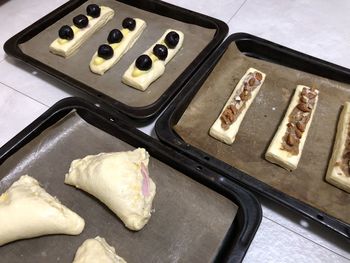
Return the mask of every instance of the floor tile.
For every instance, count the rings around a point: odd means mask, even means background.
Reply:
[[[47,109],[47,107],[36,101],[23,95],[12,89],[1,84],[0,85],[0,147],[4,144],[18,133],[35,119]]]
[[[301,263],[307,263],[311,262],[315,263],[332,262],[350,262],[349,260],[328,250],[316,244],[312,241],[304,238],[266,218],[263,218],[261,225],[244,259],[243,263],[267,262],[292,263],[296,262]]]
[[[237,32],[247,32],[302,52],[346,67],[350,67],[350,51],[349,47],[350,37],[350,32],[347,27],[350,22],[350,17],[347,12],[350,8],[350,1],[340,1],[336,3],[329,1],[305,0],[298,1],[290,0],[281,1],[277,0],[271,0],[262,2],[258,0],[248,0],[244,5],[229,23],[230,30],[230,34]]]

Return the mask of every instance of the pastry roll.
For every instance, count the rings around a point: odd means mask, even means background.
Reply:
[[[9,189],[0,196],[0,223],[1,227],[0,236],[0,245],[17,240],[52,234],[60,234],[77,235],[81,233],[84,228],[85,223],[83,219],[78,215],[60,203],[58,199],[47,193],[39,184],[37,180],[27,175],[22,175],[20,179],[13,183]]]
[[[151,217],[152,202],[156,192],[156,187],[153,181],[149,176],[148,169],[149,156],[145,149],[139,148],[133,151],[108,153],[101,153],[97,155],[90,155],[72,162],[68,173],[65,178],[65,183],[72,185],[89,193],[97,198],[113,211],[123,222],[127,228],[136,231],[142,229]]]
[[[209,134],[213,137],[227,144],[232,144],[235,139],[242,121],[247,111],[254,100],[260,89],[265,79],[266,75],[260,71],[253,68],[249,68],[245,74],[238,83],[230,97],[223,108],[219,116],[214,123],[210,129]]]
[[[113,29],[109,34],[107,39],[108,43],[100,46],[93,56],[90,63],[90,67],[91,71],[97,74],[102,75],[120,60],[120,59],[134,44],[140,36],[146,27],[146,22],[138,18],[127,18],[122,21],[123,30]]]
[[[59,37],[51,43],[49,48],[51,52],[60,56],[64,57],[68,57],[71,55],[88,39],[97,31],[105,25],[114,15],[114,10],[108,7],[104,6],[99,6],[95,4],[87,5],[86,13],[87,11],[87,15],[80,14],[73,18],[73,25],[71,26],[65,25],[61,27],[58,33]]]
[[[175,56],[182,46],[184,39],[184,35],[181,31],[170,29],[168,29],[157,42],[153,45],[140,56],[132,63],[124,74],[122,78],[122,82],[132,87],[143,91],[147,89],[150,84],[160,77],[164,73],[166,64]]]
[[[332,156],[329,163],[327,172],[326,177],[326,181],[347,192],[350,193],[350,136],[350,102],[346,102],[341,113],[338,123],[337,130]]]
[[[296,89],[285,116],[280,125],[264,157],[269,161],[278,165],[288,170],[293,170],[297,168],[310,127],[317,106],[319,91],[316,89],[301,85],[298,85]]]
[[[102,263],[100,262],[107,263],[126,263],[126,261],[122,258],[116,254],[115,248],[109,245],[104,238],[97,236],[97,237],[85,240],[81,246],[77,250],[73,263]]]

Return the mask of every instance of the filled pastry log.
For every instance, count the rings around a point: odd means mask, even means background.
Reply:
[[[213,137],[227,144],[231,144],[233,143],[246,113],[259,91],[265,79],[266,75],[262,72],[258,70],[253,68],[249,68],[245,74],[238,83],[235,88],[232,94],[229,98],[222,110],[219,116],[214,123],[210,129],[209,134]]]
[[[68,57],[71,55],[88,39],[98,30],[104,26],[114,15],[114,10],[108,7],[104,6],[99,6],[95,4],[89,4],[86,9],[87,15],[82,14],[78,15],[73,18],[73,26],[65,25],[60,28],[58,33],[59,37],[51,43],[49,48],[51,52],[60,56],[64,57]]]
[[[100,45],[97,52],[93,56],[90,62],[90,67],[91,71],[97,74],[102,75],[120,60],[120,59],[134,44],[140,36],[146,27],[146,21],[136,18],[128,18],[123,19],[122,25],[123,29],[113,29],[109,34],[107,38],[108,43]]]
[[[329,163],[327,172],[326,177],[326,181],[347,192],[350,193],[350,102],[346,102],[342,110],[338,123],[337,130],[332,156]]]
[[[0,196],[0,223],[1,227],[0,236],[0,246],[12,241],[52,234],[60,234],[77,235],[81,233],[84,228],[85,224],[84,220],[78,215],[60,203],[58,199],[47,193],[39,184],[37,180],[27,175],[22,175],[20,179],[13,183],[9,189]]]
[[[141,230],[149,220],[151,215],[152,202],[156,192],[156,187],[153,181],[149,176],[148,169],[149,155],[145,149],[139,148],[133,151],[108,153],[101,153],[97,155],[90,155],[72,162],[68,173],[65,178],[65,183],[72,185],[89,193],[97,198],[113,211],[124,223],[126,227],[132,230]]]
[[[300,160],[304,146],[317,105],[319,94],[319,90],[302,85],[298,85],[296,89],[285,116],[280,125],[264,157],[269,161],[291,171],[296,169]]]
[[[122,78],[122,82],[132,87],[143,91],[147,89],[151,83],[164,74],[166,64],[175,56],[182,46],[184,39],[184,35],[181,31],[170,29],[168,29],[157,42],[153,45],[134,61],[129,67],[124,74]]]

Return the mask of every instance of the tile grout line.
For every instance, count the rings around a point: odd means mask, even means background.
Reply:
[[[241,9],[246,3],[248,0],[245,0],[241,5],[236,11],[229,19],[227,22],[228,24],[233,18]]]
[[[51,106],[44,104],[46,103],[43,103],[40,101],[20,91],[19,91],[16,89],[0,81],[0,85],[1,84],[21,94],[37,102],[42,105],[47,107],[48,108]]]
[[[265,216],[263,216],[263,217],[272,222],[275,223],[280,226],[290,231],[291,232],[296,234],[304,239],[305,239],[313,243],[314,244],[319,246],[339,256],[347,260],[350,260],[350,258],[347,257],[340,254],[339,253],[332,250],[328,248],[323,245],[318,243],[311,239],[302,235],[287,227],[269,218]]]

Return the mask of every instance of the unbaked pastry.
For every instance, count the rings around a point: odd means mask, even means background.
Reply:
[[[101,52],[95,52],[90,62],[90,67],[91,71],[97,74],[102,75],[120,60],[120,59],[134,44],[140,36],[146,27],[146,22],[143,20],[138,18],[134,18],[135,23],[135,27],[131,30],[127,28],[123,28],[122,30],[112,30],[110,34],[110,35],[114,33],[113,31],[118,32],[122,37],[120,40],[118,39],[110,41],[104,45],[100,46],[99,51],[102,50],[102,54],[98,54]],[[104,46],[107,51],[108,51],[106,55],[103,54],[103,50]],[[121,42],[115,42],[119,40]],[[131,19],[130,17],[126,19]]]
[[[74,257],[73,263],[126,263],[126,261],[122,258],[116,254],[115,248],[109,245],[104,238],[97,236],[97,237],[85,240],[82,245],[78,249]]]
[[[75,25],[70,26],[73,35],[66,38],[59,37],[51,43],[50,47],[50,51],[55,54],[65,57],[69,57],[71,55],[88,39],[98,30],[104,26],[114,15],[114,10],[108,7],[104,6],[100,6],[100,13],[98,17],[94,17],[87,15],[88,23],[86,27],[79,28]],[[69,33],[69,26],[65,25],[60,30],[65,27]],[[83,15],[76,16],[79,17],[80,16],[84,17]],[[84,21],[82,18],[80,21]]]
[[[347,192],[350,193],[350,174],[349,172],[350,152],[349,148],[350,144],[350,102],[346,102],[341,113],[338,123],[337,130],[332,156],[329,163],[327,172],[326,177],[326,181]]]
[[[302,85],[298,85],[296,89],[285,116],[280,125],[264,157],[270,162],[275,163],[284,168],[291,171],[297,168],[304,146],[313,117],[316,110],[318,100],[319,90]]]
[[[181,31],[172,29],[168,29],[157,42],[153,45],[147,50],[137,59],[131,64],[124,74],[122,78],[122,82],[134,88],[138,89],[142,91],[146,90],[150,84],[160,77],[164,73],[166,64],[174,57],[181,48],[183,44],[184,39],[184,35]]]
[[[156,186],[149,176],[148,171],[149,154],[143,148],[139,148],[132,151],[108,153],[101,153],[97,155],[90,155],[72,162],[68,173],[65,178],[65,183],[72,185],[89,193],[97,198],[112,210],[124,223],[127,228],[136,231],[142,229],[151,217],[152,202],[156,192]]]
[[[0,224],[1,228],[0,235],[0,246],[12,241],[45,235],[54,234],[60,234],[77,235],[81,233],[84,228],[85,223],[83,219],[78,215],[60,203],[58,199],[47,193],[39,184],[37,180],[27,175],[22,175],[20,179],[13,183],[9,189],[0,196]]]
[[[224,106],[220,114],[214,123],[209,130],[209,134],[213,137],[227,144],[232,144],[234,141],[239,130],[241,124],[247,111],[254,100],[260,89],[265,79],[266,75],[262,72],[258,70],[253,68],[249,68],[245,74],[238,83],[232,93],[230,97]]]

